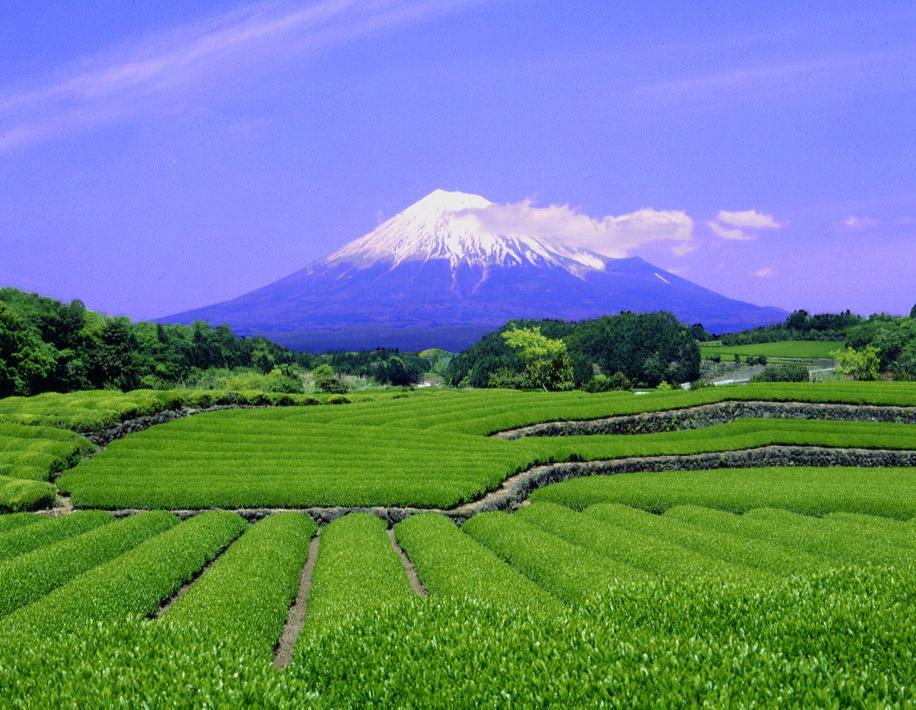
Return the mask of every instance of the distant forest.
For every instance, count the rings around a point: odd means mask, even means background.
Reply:
[[[120,389],[188,387],[254,389],[281,392],[303,392],[306,386],[305,370],[319,373],[314,389],[337,392],[349,389],[341,377],[368,378],[383,384],[407,385],[416,382],[431,365],[418,356],[385,350],[319,356],[294,352],[260,337],[236,337],[227,326],[212,327],[202,322],[189,326],[136,322],[124,317],[112,317],[87,309],[78,299],[65,304],[56,300],[10,288],[0,288],[0,396],[36,394],[47,391],[63,392],[87,389]]]
[[[625,313],[573,323],[554,320],[514,320],[457,355],[434,349],[413,354],[384,349],[318,355],[291,351],[260,337],[236,337],[227,326],[212,327],[201,322],[188,326],[137,322],[88,310],[80,301],[63,302],[10,288],[0,288],[0,396],[111,388],[119,389],[192,387],[210,389],[248,389],[277,392],[341,392],[375,386],[411,386],[425,378],[452,386],[603,390],[647,387],[696,381],[700,374],[700,342],[715,338],[699,324],[686,326],[667,313]],[[851,313],[809,315],[805,310],[792,313],[784,323],[720,336],[723,345],[741,345],[793,340],[828,340],[877,360],[876,370],[899,379],[916,379],[916,305],[908,318],[879,314],[864,318]]]

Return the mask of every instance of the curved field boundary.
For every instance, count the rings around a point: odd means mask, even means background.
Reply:
[[[129,434],[139,432],[158,424],[166,423],[173,420],[204,413],[227,410],[263,408],[276,406],[269,404],[260,405],[246,404],[228,404],[224,405],[214,405],[203,408],[193,408],[185,407],[177,409],[166,409],[154,414],[145,415],[125,420],[111,427],[97,431],[82,434],[99,448],[103,448],[112,442]]]
[[[499,487],[468,503],[451,509],[386,506],[319,506],[300,508],[253,508],[231,509],[251,522],[276,512],[295,511],[307,514],[322,526],[350,513],[370,513],[393,525],[413,515],[432,512],[445,515],[460,523],[480,513],[501,510],[512,510],[523,504],[535,489],[572,478],[591,476],[604,476],[629,473],[728,468],[793,467],[832,467],[839,466],[869,468],[916,467],[916,451],[805,446],[783,446],[775,445],[742,450],[685,455],[666,455],[558,463],[535,466],[505,479]],[[194,517],[206,510],[171,510],[180,518]],[[137,514],[143,509],[124,509],[110,512],[117,517]]]
[[[491,436],[508,440],[514,440],[531,436],[552,436],[656,433],[701,428],[728,423],[745,418],[797,419],[916,424],[916,407],[790,402],[751,401],[725,401],[710,404],[630,415],[620,415],[597,419],[545,422],[493,433]]]

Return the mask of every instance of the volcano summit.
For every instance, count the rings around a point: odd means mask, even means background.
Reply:
[[[310,350],[348,350],[386,346],[412,351],[435,346],[459,351],[483,335],[513,318],[552,318],[578,320],[629,310],[643,312],[668,310],[687,323],[700,322],[714,331],[737,330],[782,320],[785,312],[729,299],[634,257],[614,259],[527,233],[503,233],[485,225],[482,215],[493,203],[479,195],[436,190],[362,237],[351,242],[328,257],[267,286],[225,302],[163,318],[164,323],[190,323],[199,320],[228,325],[240,335],[261,335],[292,348]]]

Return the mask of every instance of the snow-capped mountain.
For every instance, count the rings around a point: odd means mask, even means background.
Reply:
[[[729,299],[656,267],[639,258],[610,259],[589,251],[570,249],[530,234],[498,233],[486,228],[482,213],[492,204],[480,195],[436,190],[368,233],[321,260],[274,283],[230,301],[164,318],[163,322],[188,323],[198,320],[230,325],[239,335],[263,335],[293,348],[310,350],[355,349],[388,346],[409,350],[437,347],[463,349],[487,332],[514,318],[553,318],[576,320],[629,310],[640,311],[669,310],[685,322],[701,322],[712,330],[734,330],[782,320],[785,312]]]
[[[499,234],[486,230],[477,213],[493,204],[480,195],[437,189],[363,237],[351,242],[325,259],[323,264],[350,263],[361,266],[384,262],[396,267],[406,261],[447,260],[453,270],[463,267],[515,266],[526,264],[537,266],[557,266],[574,272],[584,269],[602,269],[604,261],[601,256],[585,251],[564,249],[524,234]]]

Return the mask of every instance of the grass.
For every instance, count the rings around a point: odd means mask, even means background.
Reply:
[[[491,512],[472,517],[461,529],[559,599],[572,603],[580,603],[622,582],[644,582],[648,576],[642,571],[625,563],[576,546],[561,538],[545,532],[520,517],[500,512]]]
[[[749,586],[774,581],[772,576],[744,565],[732,564],[694,552],[671,541],[649,538],[637,532],[603,523],[592,516],[584,515],[565,507],[549,503],[536,503],[519,510],[517,517],[582,548],[598,553],[607,558],[614,559],[650,574],[688,581],[699,579],[721,583],[743,583]]]
[[[833,351],[843,348],[843,343],[835,341],[792,340],[743,345],[733,345],[727,346],[720,343],[707,343],[701,344],[701,356],[706,359],[717,355],[725,359],[733,358],[736,354],[744,358],[748,356],[765,356],[769,358],[786,359],[829,359]]]
[[[426,512],[397,524],[395,534],[429,594],[424,600],[413,593],[381,519],[364,514],[342,517],[322,530],[305,628],[288,669],[279,674],[271,660],[315,525],[299,513],[275,514],[251,527],[232,512],[207,512],[179,524],[171,513],[152,512],[65,534],[60,522],[31,515],[0,516],[0,541],[17,554],[0,563],[0,693],[4,705],[56,707],[113,705],[235,707],[698,705],[901,706],[916,704],[916,629],[904,621],[916,614],[916,469],[803,468],[799,467],[628,474],[571,480],[542,489],[519,512],[479,514],[460,527],[444,516]],[[453,504],[494,486],[510,473],[540,461],[722,451],[774,444],[916,449],[916,426],[824,421],[744,420],[703,429],[643,435],[534,438],[506,441],[485,436],[496,430],[542,421],[663,410],[730,399],[761,399],[914,405],[916,385],[836,383],[827,385],[767,385],[688,392],[618,393],[422,392],[357,401],[347,406],[230,411],[183,419],[122,439],[58,479],[77,505],[301,505],[318,502]],[[223,549],[224,553],[159,620],[149,617]]]
[[[531,496],[533,501],[553,502],[580,510],[596,503],[618,503],[658,513],[678,505],[698,505],[734,512],[743,512],[758,507],[776,507],[800,513],[818,515],[835,512],[853,512],[904,519],[916,516],[916,468],[861,469],[845,467],[818,468],[798,467],[769,468],[727,469],[641,473],[602,477],[572,479],[537,490]]]

